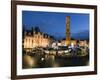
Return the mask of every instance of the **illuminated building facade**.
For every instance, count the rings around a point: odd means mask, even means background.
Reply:
[[[72,44],[71,43],[75,45],[77,44],[77,40],[70,40],[70,44],[67,44],[67,46]],[[61,40],[61,44],[62,46],[66,46],[66,40]]]
[[[22,33],[24,34],[23,41],[23,48],[26,49],[30,48],[31,49],[37,47],[48,47],[52,41],[53,40],[52,36],[49,36],[48,34],[41,32],[40,31],[38,27],[37,26],[34,30],[32,27],[32,30],[26,30]]]

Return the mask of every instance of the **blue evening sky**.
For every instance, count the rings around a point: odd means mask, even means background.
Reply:
[[[57,38],[64,38],[66,34],[65,35],[66,31],[66,16],[70,16],[70,26],[71,36],[75,35],[74,34],[79,32],[80,34],[80,32],[89,31],[89,14],[75,13],[62,13],[58,12],[60,13],[52,12],[47,12],[31,11],[22,11],[22,24],[25,25],[26,30],[27,29],[31,29],[31,27],[35,27],[38,26],[40,28],[41,32],[47,33]]]

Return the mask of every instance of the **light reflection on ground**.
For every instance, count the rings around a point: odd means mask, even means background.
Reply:
[[[25,54],[23,58],[23,66],[24,70],[26,68],[41,68],[56,67],[61,67],[76,66],[84,66],[89,65],[89,60],[88,56],[83,57],[79,57],[75,58],[77,57],[70,58],[66,58],[56,57],[53,55],[40,55],[30,56]]]

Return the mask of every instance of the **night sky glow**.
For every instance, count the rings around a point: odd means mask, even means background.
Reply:
[[[30,28],[38,26],[40,28],[41,32],[43,32],[53,36],[59,39],[64,38],[66,34],[65,35],[66,31],[66,16],[70,16],[70,29],[71,35],[72,37],[76,36],[76,34],[80,33],[81,36],[84,32],[86,33],[87,30],[87,33],[89,32],[89,14],[75,13],[64,13],[58,12],[60,13],[54,12],[47,12],[31,11],[22,11],[22,24],[25,25],[26,30],[27,29],[32,29]],[[85,34],[85,35],[89,35],[87,34]]]

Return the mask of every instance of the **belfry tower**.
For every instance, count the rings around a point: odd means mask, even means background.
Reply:
[[[70,30],[70,16],[67,16],[66,19],[66,46],[70,45],[71,43]]]

